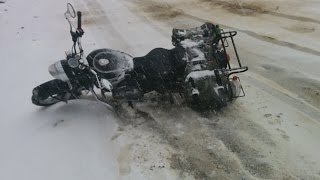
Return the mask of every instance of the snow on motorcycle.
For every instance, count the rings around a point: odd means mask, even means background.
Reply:
[[[155,48],[146,55],[142,57],[133,57],[126,53],[110,49],[99,49],[92,51],[85,59],[80,40],[84,33],[81,24],[82,14],[80,10],[76,13],[72,5],[68,2],[65,16],[70,26],[70,31],[73,43],[72,50],[66,54],[66,58],[55,63],[49,66],[49,72],[55,79],[44,83],[34,88],[32,92],[32,100],[33,104],[41,106],[49,106],[53,104],[81,98],[85,92],[90,92],[99,102],[111,104],[106,95],[111,93],[113,101],[122,102],[142,101],[149,92],[156,92],[160,94],[168,94],[173,104],[173,93],[179,93],[191,107],[199,108],[220,108],[227,105],[228,101],[245,95],[239,78],[233,74],[247,71],[248,67],[242,67],[235,45],[233,37],[237,34],[236,31],[225,32],[217,25],[206,23],[199,27],[188,29],[173,29],[172,38],[173,49]],[[237,60],[238,67],[231,68],[230,57],[226,50],[228,46],[232,46]],[[77,28],[72,23],[72,19],[77,18]],[[231,43],[227,40],[231,38]],[[100,89],[100,93],[96,92]]]

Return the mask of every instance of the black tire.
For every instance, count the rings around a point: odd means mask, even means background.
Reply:
[[[57,103],[64,100],[74,99],[69,92],[68,84],[67,83],[57,79],[56,79],[44,83],[34,88],[32,92],[32,97],[31,99],[33,104],[40,106],[49,106]]]

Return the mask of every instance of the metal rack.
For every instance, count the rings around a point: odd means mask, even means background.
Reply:
[[[226,47],[229,47],[230,43],[229,45],[228,38],[232,39],[231,40],[232,44],[237,60],[239,67],[233,68],[231,66],[229,62],[228,63],[228,70],[227,68],[228,72],[229,70],[228,77],[233,74],[240,73],[244,72],[248,70],[248,67],[246,66],[242,66],[235,44],[233,37],[236,35],[237,35],[237,31],[228,31],[226,32],[222,31],[220,35],[221,35],[220,40],[224,50],[226,58],[227,56]]]

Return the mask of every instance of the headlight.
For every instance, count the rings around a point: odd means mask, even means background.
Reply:
[[[69,81],[69,79],[65,72],[61,63],[61,61],[57,62],[49,66],[49,72],[54,78],[59,79],[63,81]]]

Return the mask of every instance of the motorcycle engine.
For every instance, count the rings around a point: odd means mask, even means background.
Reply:
[[[183,47],[185,54],[184,60],[188,63],[185,70],[185,85],[184,92],[187,102],[193,104],[197,104],[197,106],[213,106],[220,107],[226,105],[227,98],[228,84],[229,80],[223,70],[227,67],[227,59],[223,50],[219,45],[220,37],[220,31],[219,27],[210,23],[206,23],[199,27],[188,29],[173,29],[172,41],[173,45]]]

